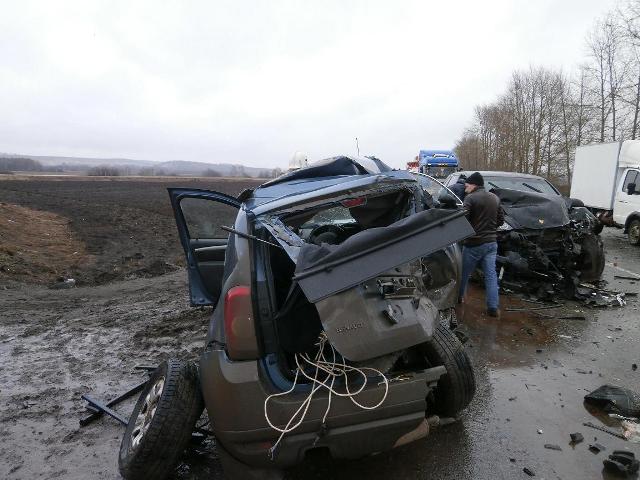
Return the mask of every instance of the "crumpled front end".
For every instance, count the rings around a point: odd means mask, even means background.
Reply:
[[[540,298],[550,299],[557,294],[573,297],[581,283],[596,281],[600,278],[604,264],[604,253],[601,240],[594,232],[598,221],[585,207],[571,207],[564,197],[496,188],[493,192],[500,198],[505,214],[505,223],[499,228],[498,235],[499,248],[497,262],[502,269],[502,286],[508,289],[530,292]]]

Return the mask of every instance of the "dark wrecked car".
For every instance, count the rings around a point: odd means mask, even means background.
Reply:
[[[132,414],[120,449],[119,466],[124,478],[164,478],[178,462],[205,404],[225,475],[234,478],[277,478],[285,468],[300,462],[308,451],[320,448],[336,458],[356,458],[393,448],[425,436],[440,417],[455,417],[470,403],[475,391],[474,373],[466,352],[444,319],[456,301],[460,254],[456,243],[474,232],[459,208],[435,204],[408,171],[393,171],[377,159],[335,157],[288,174],[234,198],[216,192],[188,189],[169,190],[187,260],[192,304],[215,306],[199,366],[179,361],[165,362],[151,377]]]
[[[565,197],[550,183],[541,177],[519,173],[486,171],[482,172],[486,189],[493,192],[500,198],[505,214],[505,223],[498,229],[498,264],[504,269],[501,283],[503,287],[529,292],[541,298],[550,298],[556,293],[563,293],[571,297],[578,295],[579,285],[584,282],[593,282],[599,280],[603,271],[605,260],[602,240],[599,236],[602,226],[595,216],[578,200]],[[470,175],[473,171],[451,174],[444,183],[449,186],[457,182],[461,175]]]

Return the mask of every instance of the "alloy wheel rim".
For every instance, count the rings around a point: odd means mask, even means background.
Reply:
[[[629,233],[630,239],[631,237],[632,242],[637,242],[639,237],[640,237],[640,225],[636,225],[631,226]]]
[[[165,378],[161,376],[154,384],[147,394],[142,407],[139,412],[136,418],[134,428],[132,432],[132,439],[131,444],[133,449],[137,448],[140,444],[149,427],[157,409],[158,403],[162,394],[165,382]]]

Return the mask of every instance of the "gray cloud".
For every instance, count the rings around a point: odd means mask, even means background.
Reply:
[[[480,2],[241,2],[27,2],[5,4],[0,22],[0,89],[0,151],[36,154],[122,157],[161,160],[180,159],[219,162],[240,162],[256,166],[284,166],[295,149],[308,152],[311,158],[355,152],[355,136],[359,137],[362,152],[374,154],[400,167],[423,147],[451,147],[471,118],[475,104],[491,101],[502,90],[512,70],[539,63],[570,70],[584,58],[584,37],[594,20],[615,5],[613,0],[514,2],[504,0]]]

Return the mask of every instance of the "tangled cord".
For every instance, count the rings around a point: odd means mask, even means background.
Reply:
[[[342,361],[337,361],[336,351],[329,341],[325,332],[321,332],[317,344],[318,350],[313,360],[306,354],[295,354],[294,356],[297,367],[293,383],[290,389],[286,391],[269,395],[264,401],[264,415],[269,426],[281,434],[269,451],[270,456],[273,461],[276,450],[285,434],[294,430],[302,424],[307,414],[315,393],[322,388],[326,388],[328,392],[328,403],[322,421],[322,429],[325,429],[325,422],[330,410],[333,395],[349,398],[358,407],[365,410],[372,410],[381,406],[388,395],[389,383],[387,377],[379,370],[369,367],[356,368],[345,363],[344,358],[340,357]],[[268,412],[268,404],[272,398],[288,395],[293,392],[301,375],[312,382],[312,388],[309,394],[294,413],[283,429],[278,427],[270,420]],[[366,388],[368,378],[365,371],[371,371],[382,377],[385,388],[384,394],[379,402],[372,406],[363,405],[354,398]],[[364,381],[357,391],[351,392],[349,388],[349,372],[356,372],[360,374]],[[339,377],[344,377],[345,394],[334,389],[335,382]],[[326,344],[330,347],[332,354],[332,360],[328,361],[324,353]],[[315,367],[314,377],[305,372],[305,366]],[[323,380],[319,379],[320,372],[324,372],[327,377]]]

